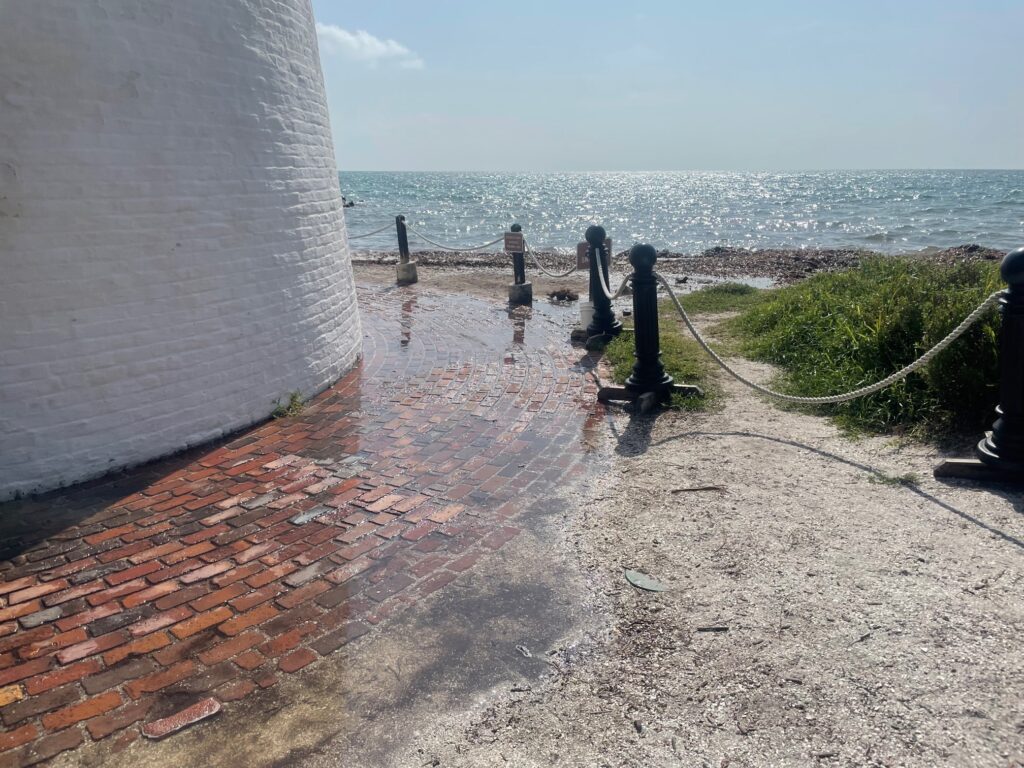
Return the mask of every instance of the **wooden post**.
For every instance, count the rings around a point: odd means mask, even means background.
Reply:
[[[509,285],[509,303],[514,304],[527,305],[532,303],[532,284],[526,282],[525,269],[525,242],[520,224],[513,224],[509,232],[504,234],[504,250],[512,255],[514,279],[513,283]]]
[[[399,262],[397,266],[397,284],[406,285],[418,282],[416,263],[410,261],[410,253],[404,215],[397,215],[396,220],[396,230],[399,249]]]
[[[399,249],[400,262],[404,264],[409,262],[410,255],[408,243],[407,230],[405,224],[405,218],[403,214],[396,216],[396,230]]]

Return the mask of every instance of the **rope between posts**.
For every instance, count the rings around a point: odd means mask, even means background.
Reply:
[[[349,240],[358,239],[371,236],[377,234],[390,228],[395,225],[391,223],[389,223],[373,231],[354,235],[349,234],[348,238]]]
[[[695,327],[666,279],[660,273],[654,272],[655,276],[668,292],[672,301],[687,327],[701,347],[727,372],[743,384],[762,394],[787,402],[811,404],[827,404],[844,402],[875,393],[904,378],[909,374],[925,365],[950,345],[975,323],[1006,291],[1000,290],[991,294],[955,328],[944,338],[913,362],[878,382],[846,393],[831,396],[807,397],[788,395],[771,390],[745,378],[726,363],[718,354],[713,351]]]
[[[627,275],[623,280],[619,287],[614,294],[610,294],[606,289],[605,292],[609,299],[609,300],[613,300],[623,295],[627,286],[630,282],[632,278],[632,275]],[[602,288],[605,289],[604,283],[602,279]]]
[[[604,275],[603,265],[599,263],[596,270],[599,277],[599,281],[602,291],[609,301],[613,300],[621,296],[632,275],[628,275],[614,294],[611,292]],[[596,250],[594,255],[597,255]]]
[[[504,236],[503,235],[490,242],[481,245],[470,247],[457,247],[444,244],[435,241],[431,239],[411,226],[406,223],[406,229],[415,234],[428,243],[445,250],[463,252],[477,251],[489,247],[502,241]]]
[[[578,270],[578,265],[574,264],[568,271],[561,273],[554,273],[548,270],[541,264],[536,255],[524,239],[524,245],[526,252],[530,254],[531,258],[538,269],[552,278],[562,278],[572,274]]]

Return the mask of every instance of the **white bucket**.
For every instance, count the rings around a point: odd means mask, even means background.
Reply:
[[[592,302],[580,300],[579,304],[581,324],[582,328],[586,328],[592,323],[594,312],[594,306]]]

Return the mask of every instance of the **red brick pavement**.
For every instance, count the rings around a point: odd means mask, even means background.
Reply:
[[[120,747],[137,738],[144,724],[162,733],[164,719],[204,701],[200,709],[237,701],[332,653],[390,616],[446,585],[515,536],[525,507],[582,469],[584,421],[598,412],[586,366],[566,342],[568,328],[557,310],[538,308],[528,321],[486,301],[434,296],[413,289],[362,289],[360,295],[365,335],[363,362],[297,416],[268,422],[233,439],[99,482],[0,507],[0,766],[33,764],[92,740],[113,739]]]

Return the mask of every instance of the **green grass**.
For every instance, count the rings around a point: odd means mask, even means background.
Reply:
[[[699,313],[712,314],[746,309],[762,303],[770,292],[741,283],[725,282],[710,285],[692,293],[680,296],[680,302],[688,313]],[[664,302],[663,304],[676,313],[670,302]]]
[[[304,410],[305,402],[298,391],[294,391],[289,394],[287,403],[282,403],[279,398],[275,403],[275,407],[271,414],[273,418],[281,418],[299,415]]]
[[[881,472],[876,473],[868,476],[868,481],[873,484],[877,484],[893,486],[914,487],[920,485],[920,477],[916,474],[912,472],[906,473],[899,475],[892,475]]]
[[[747,356],[779,365],[784,373],[778,387],[789,394],[820,396],[843,392],[875,382],[916,359],[949,332],[990,293],[1002,287],[996,263],[947,265],[900,259],[874,258],[849,271],[816,275],[799,284],[763,293],[761,302],[725,324],[740,337],[740,349]],[[853,431],[908,432],[933,438],[977,433],[992,423],[998,380],[997,340],[998,318],[994,309],[921,371],[872,396],[824,408],[842,426]]]
[[[685,337],[673,326],[663,322],[659,333],[662,361],[666,370],[676,383],[698,385],[704,393],[704,397],[685,397],[673,394],[672,407],[690,411],[705,411],[718,403],[721,391],[712,368],[714,364],[692,338]],[[614,381],[620,384],[624,383],[631,373],[635,361],[633,332],[624,332],[605,348],[605,357],[612,364]]]

